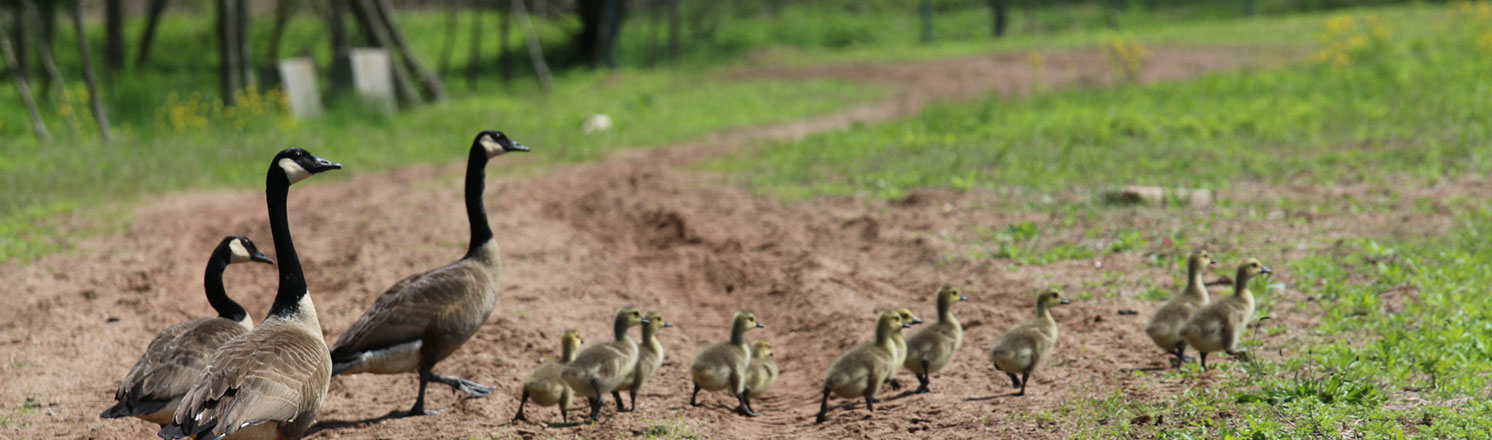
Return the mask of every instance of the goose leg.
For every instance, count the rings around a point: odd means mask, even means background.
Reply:
[[[874,397],[874,391],[868,388],[864,394],[864,399],[867,406],[867,410],[874,413],[874,405],[873,405],[876,400]]]
[[[456,376],[443,376],[437,375],[428,370],[420,372],[422,376],[428,376],[425,380],[441,383],[450,386],[455,390],[460,391],[473,397],[484,397],[491,393],[495,388],[491,386],[481,384]]]
[[[636,401],[636,397],[639,391],[638,387],[634,387],[629,390],[629,398],[632,412],[637,410]],[[617,400],[620,400],[619,396]]]
[[[919,387],[913,393],[925,393],[930,392],[929,386],[930,382],[930,374],[929,363],[925,360],[920,361],[923,373],[917,373],[916,376],[919,382]]]
[[[1024,396],[1025,394],[1026,386],[1029,380],[1029,372],[1023,372],[1021,376],[1020,383],[1021,381],[1020,387],[1020,391],[1015,395],[1020,396]]]
[[[593,378],[591,384],[597,396],[592,400],[592,404],[590,417],[592,421],[598,421],[601,408],[604,403],[604,394],[599,386],[598,380]]]
[[[826,414],[828,410],[827,402],[831,390],[826,387],[823,391],[820,410],[816,417],[815,424],[820,424],[826,420]]]
[[[524,414],[524,410],[526,403],[530,396],[529,390],[525,389],[522,393],[520,404],[517,413],[513,419],[514,423],[527,420]],[[563,406],[561,408],[563,411]]]
[[[434,376],[427,370],[421,370],[419,373],[419,387],[417,399],[414,405],[404,416],[415,416],[439,414],[449,409],[437,410],[427,410],[425,407],[425,397],[427,386],[431,380],[430,376]]]
[[[621,396],[619,390],[613,390],[612,393],[617,406],[618,413],[627,412],[624,401]]]
[[[744,391],[737,395],[739,405],[738,406],[735,411],[742,416],[751,417],[758,417],[760,414],[751,409],[749,404],[749,400]]]
[[[1200,364],[1203,370],[1206,371],[1208,370],[1206,360],[1208,352],[1200,352],[1199,354]]]
[[[693,392],[691,395],[690,405],[693,407],[698,407],[702,405],[697,402],[697,395],[701,388],[697,382],[694,383]]]
[[[1012,383],[1012,387],[1021,387],[1022,385],[1020,379],[1015,374],[1011,373],[1007,373],[1007,376],[1011,379]]]

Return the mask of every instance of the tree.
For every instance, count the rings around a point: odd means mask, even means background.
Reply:
[[[235,13],[234,2],[230,0],[216,0],[216,28],[219,46],[219,62],[220,92],[224,106],[236,106],[236,92],[241,86],[242,82],[240,76],[242,72],[238,64],[241,59],[236,52],[240,47],[235,40],[239,34],[235,28],[238,22]]]
[[[993,20],[993,35],[998,38],[1004,36],[1007,31],[1009,15],[1009,0],[988,0],[992,10]]]
[[[23,102],[27,109],[34,131],[39,139],[46,141],[50,139],[50,135],[40,114],[25,75],[21,74],[15,54],[5,24],[0,20],[0,54],[8,67],[14,72],[12,76]]]
[[[510,0],[513,11],[517,16],[521,28],[524,34],[528,50],[530,54],[533,68],[542,90],[546,92],[550,91],[552,87],[552,81],[547,64],[544,59],[538,38],[533,28],[522,0]]]
[[[268,61],[270,65],[274,65],[279,62],[283,35],[289,20],[294,14],[299,2],[292,0],[278,0],[276,4],[274,26],[271,39],[268,56]]]
[[[105,144],[111,143],[108,119],[103,106],[101,92],[97,84],[92,62],[91,52],[82,16],[81,5],[76,3],[72,9],[72,22],[77,35],[85,81],[89,92],[91,108],[99,129],[101,137]]]
[[[161,17],[167,5],[168,0],[151,0],[148,7],[147,16],[147,23],[138,43],[136,57],[134,63],[137,68],[141,67],[148,61],[150,49]]]
[[[626,0],[578,0],[576,4],[582,23],[582,29],[575,37],[577,52],[593,66],[602,66],[615,67],[617,63],[615,52],[615,41],[621,27],[626,10]]]
[[[36,38],[37,47],[46,75],[43,77],[47,83],[44,87],[44,93],[51,93],[58,97],[65,97],[65,82],[55,62],[51,46],[50,38]],[[41,15],[31,0],[21,0],[27,20],[42,21]],[[73,113],[65,113],[64,118],[70,128],[74,131],[79,130],[79,125]],[[55,17],[47,17],[51,19]]]
[[[933,10],[931,0],[922,0],[919,9],[921,20],[921,41],[924,43],[929,43],[933,41]]]
[[[116,70],[124,68],[125,58],[124,18],[123,4],[121,0],[106,0],[105,5],[105,25],[106,29],[105,52],[105,63],[111,69]]]

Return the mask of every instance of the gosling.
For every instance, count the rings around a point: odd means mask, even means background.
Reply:
[[[1012,381],[1013,386],[1021,389],[1014,396],[1024,396],[1029,377],[1050,355],[1058,337],[1058,326],[1051,314],[1051,308],[1058,305],[1070,304],[1069,300],[1062,297],[1058,290],[1046,290],[1037,297],[1037,316],[1013,326],[1003,334],[991,351],[991,358],[996,369],[1005,372]]]
[[[961,324],[951,312],[951,307],[955,303],[969,300],[959,290],[951,286],[943,285],[935,295],[938,313],[938,322],[914,334],[906,341],[906,353],[900,364],[915,374],[919,382],[919,386],[914,393],[929,393],[930,375],[940,371],[949,363],[962,344],[963,332]]]
[[[524,412],[525,405],[531,398],[538,406],[550,406],[558,404],[564,422],[568,422],[568,408],[572,400],[573,392],[562,378],[561,373],[564,367],[575,360],[576,352],[583,342],[578,330],[566,330],[561,337],[561,356],[546,360],[524,379],[519,409],[513,421],[527,421]]]
[[[828,400],[831,393],[844,398],[863,397],[869,411],[873,412],[876,392],[898,368],[895,362],[897,355],[897,348],[894,342],[894,335],[910,325],[898,314],[890,311],[879,314],[876,326],[875,341],[858,345],[835,360],[826,375],[821,400],[821,407],[816,419],[816,424],[824,422],[828,411]]]
[[[902,307],[897,309],[879,308],[875,309],[876,316],[885,312],[890,312],[898,314],[908,325],[914,325],[923,323],[923,320],[915,316],[909,308]],[[892,339],[897,347],[897,353],[895,365],[901,366],[907,355],[907,344],[905,339],[902,334],[898,333]],[[900,381],[895,377],[895,370],[887,382],[893,390],[899,390],[901,387]]]
[[[752,342],[752,358],[748,366],[746,387],[748,397],[753,399],[762,397],[778,378],[780,372],[776,363],[772,360],[773,354],[769,340],[759,338]]]
[[[640,345],[639,360],[632,374],[612,392],[618,408],[618,412],[625,412],[630,411],[623,407],[620,390],[624,389],[628,390],[631,403],[631,411],[636,411],[636,398],[642,388],[650,377],[661,365],[664,360],[665,353],[663,347],[656,337],[657,332],[663,328],[674,327],[658,312],[647,312],[646,317],[648,322],[642,326],[642,341]]]
[[[563,368],[561,376],[574,393],[586,397],[590,405],[590,420],[598,421],[605,394],[614,391],[633,371],[639,359],[639,347],[628,335],[628,328],[649,322],[638,308],[631,306],[626,306],[617,310],[614,317],[614,341],[593,346],[583,351],[570,363]]]
[[[756,417],[761,415],[751,408],[746,390],[747,368],[752,358],[750,348],[746,343],[745,334],[749,329],[765,327],[754,314],[746,311],[737,311],[734,317],[729,341],[708,346],[697,355],[691,366],[691,371],[694,387],[690,402],[691,406],[698,407],[702,405],[697,402],[697,395],[701,389],[711,391],[728,389],[737,399],[739,404],[735,411],[743,416]]]
[[[1235,289],[1234,295],[1223,298],[1206,306],[1194,314],[1186,323],[1180,333],[1187,343],[1199,351],[1200,363],[1205,372],[1207,368],[1206,360],[1208,353],[1222,351],[1233,356],[1247,358],[1247,350],[1237,346],[1255,310],[1255,301],[1248,286],[1251,279],[1262,274],[1271,274],[1273,270],[1264,266],[1256,259],[1250,258],[1238,267],[1234,283]]]
[[[1210,301],[1203,273],[1205,266],[1216,264],[1207,250],[1199,249],[1192,253],[1187,260],[1188,279],[1184,289],[1165,303],[1153,316],[1145,329],[1146,333],[1157,346],[1174,356],[1173,365],[1178,368],[1190,359],[1185,354],[1187,343],[1180,333],[1183,327],[1193,314],[1207,305]]]

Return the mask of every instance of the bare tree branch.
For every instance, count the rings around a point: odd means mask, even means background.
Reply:
[[[91,52],[84,23],[82,18],[81,5],[75,5],[72,9],[72,20],[77,36],[84,73],[85,81],[89,91],[89,95],[92,111],[98,126],[102,139],[106,145],[111,143],[111,137],[108,119],[102,103],[102,96],[98,86],[92,63]]]
[[[3,22],[0,22],[0,54],[9,68],[13,71],[12,76],[16,83],[19,92],[26,107],[35,132],[38,138],[44,141],[50,140],[50,135],[38,110],[25,75],[19,74],[18,65],[7,30]]]

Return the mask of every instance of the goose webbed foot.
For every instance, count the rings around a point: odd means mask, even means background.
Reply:
[[[477,398],[484,397],[490,394],[495,388],[491,386],[481,384],[456,376],[442,376],[431,373],[428,380],[434,382],[445,384],[452,387],[455,390]]]

